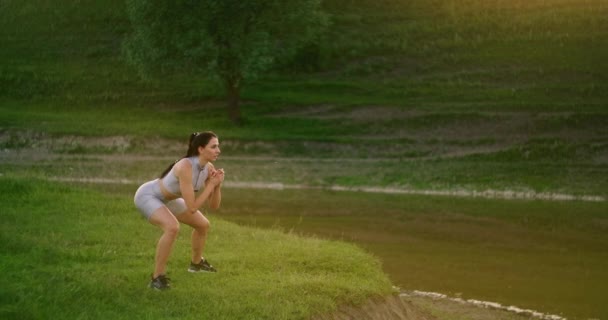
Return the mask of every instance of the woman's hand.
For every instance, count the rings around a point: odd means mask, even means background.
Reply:
[[[224,180],[224,170],[220,168],[221,169],[213,169],[210,173],[211,179],[210,177],[210,182],[215,186],[219,186]]]

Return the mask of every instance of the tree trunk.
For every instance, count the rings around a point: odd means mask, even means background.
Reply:
[[[240,83],[239,79],[231,78],[226,80],[227,105],[227,109],[229,118],[232,122],[238,125],[242,124],[242,117],[240,107]]]

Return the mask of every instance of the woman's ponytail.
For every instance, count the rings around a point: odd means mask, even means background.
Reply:
[[[188,149],[186,155],[180,159],[169,165],[163,172],[160,176],[161,179],[167,175],[178,161],[184,158],[195,156],[199,155],[198,149],[200,146],[205,147],[213,137],[217,138],[216,134],[210,131],[204,132],[195,132],[191,134],[189,138]]]

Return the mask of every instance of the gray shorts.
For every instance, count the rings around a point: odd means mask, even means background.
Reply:
[[[187,211],[187,207],[183,198],[179,198],[170,201],[166,201],[161,191],[158,179],[144,183],[144,184],[139,187],[135,194],[134,199],[135,206],[136,206],[144,217],[149,220],[153,213],[158,209],[165,206],[176,216],[181,214]]]

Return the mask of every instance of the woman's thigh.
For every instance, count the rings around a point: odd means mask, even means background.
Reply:
[[[162,206],[154,211],[150,217],[149,220],[151,224],[161,227],[162,229],[171,228],[179,228],[179,222],[170,210],[166,206]]]
[[[209,228],[209,222],[207,218],[198,210],[194,213],[190,214],[183,198],[178,198],[167,203],[167,206],[179,221],[190,226],[194,228],[200,228],[198,227]]]
[[[208,220],[201,212],[197,210],[195,213],[191,214],[187,212],[184,213],[176,216],[177,219],[181,222],[190,226],[194,228],[208,228],[210,224]]]

